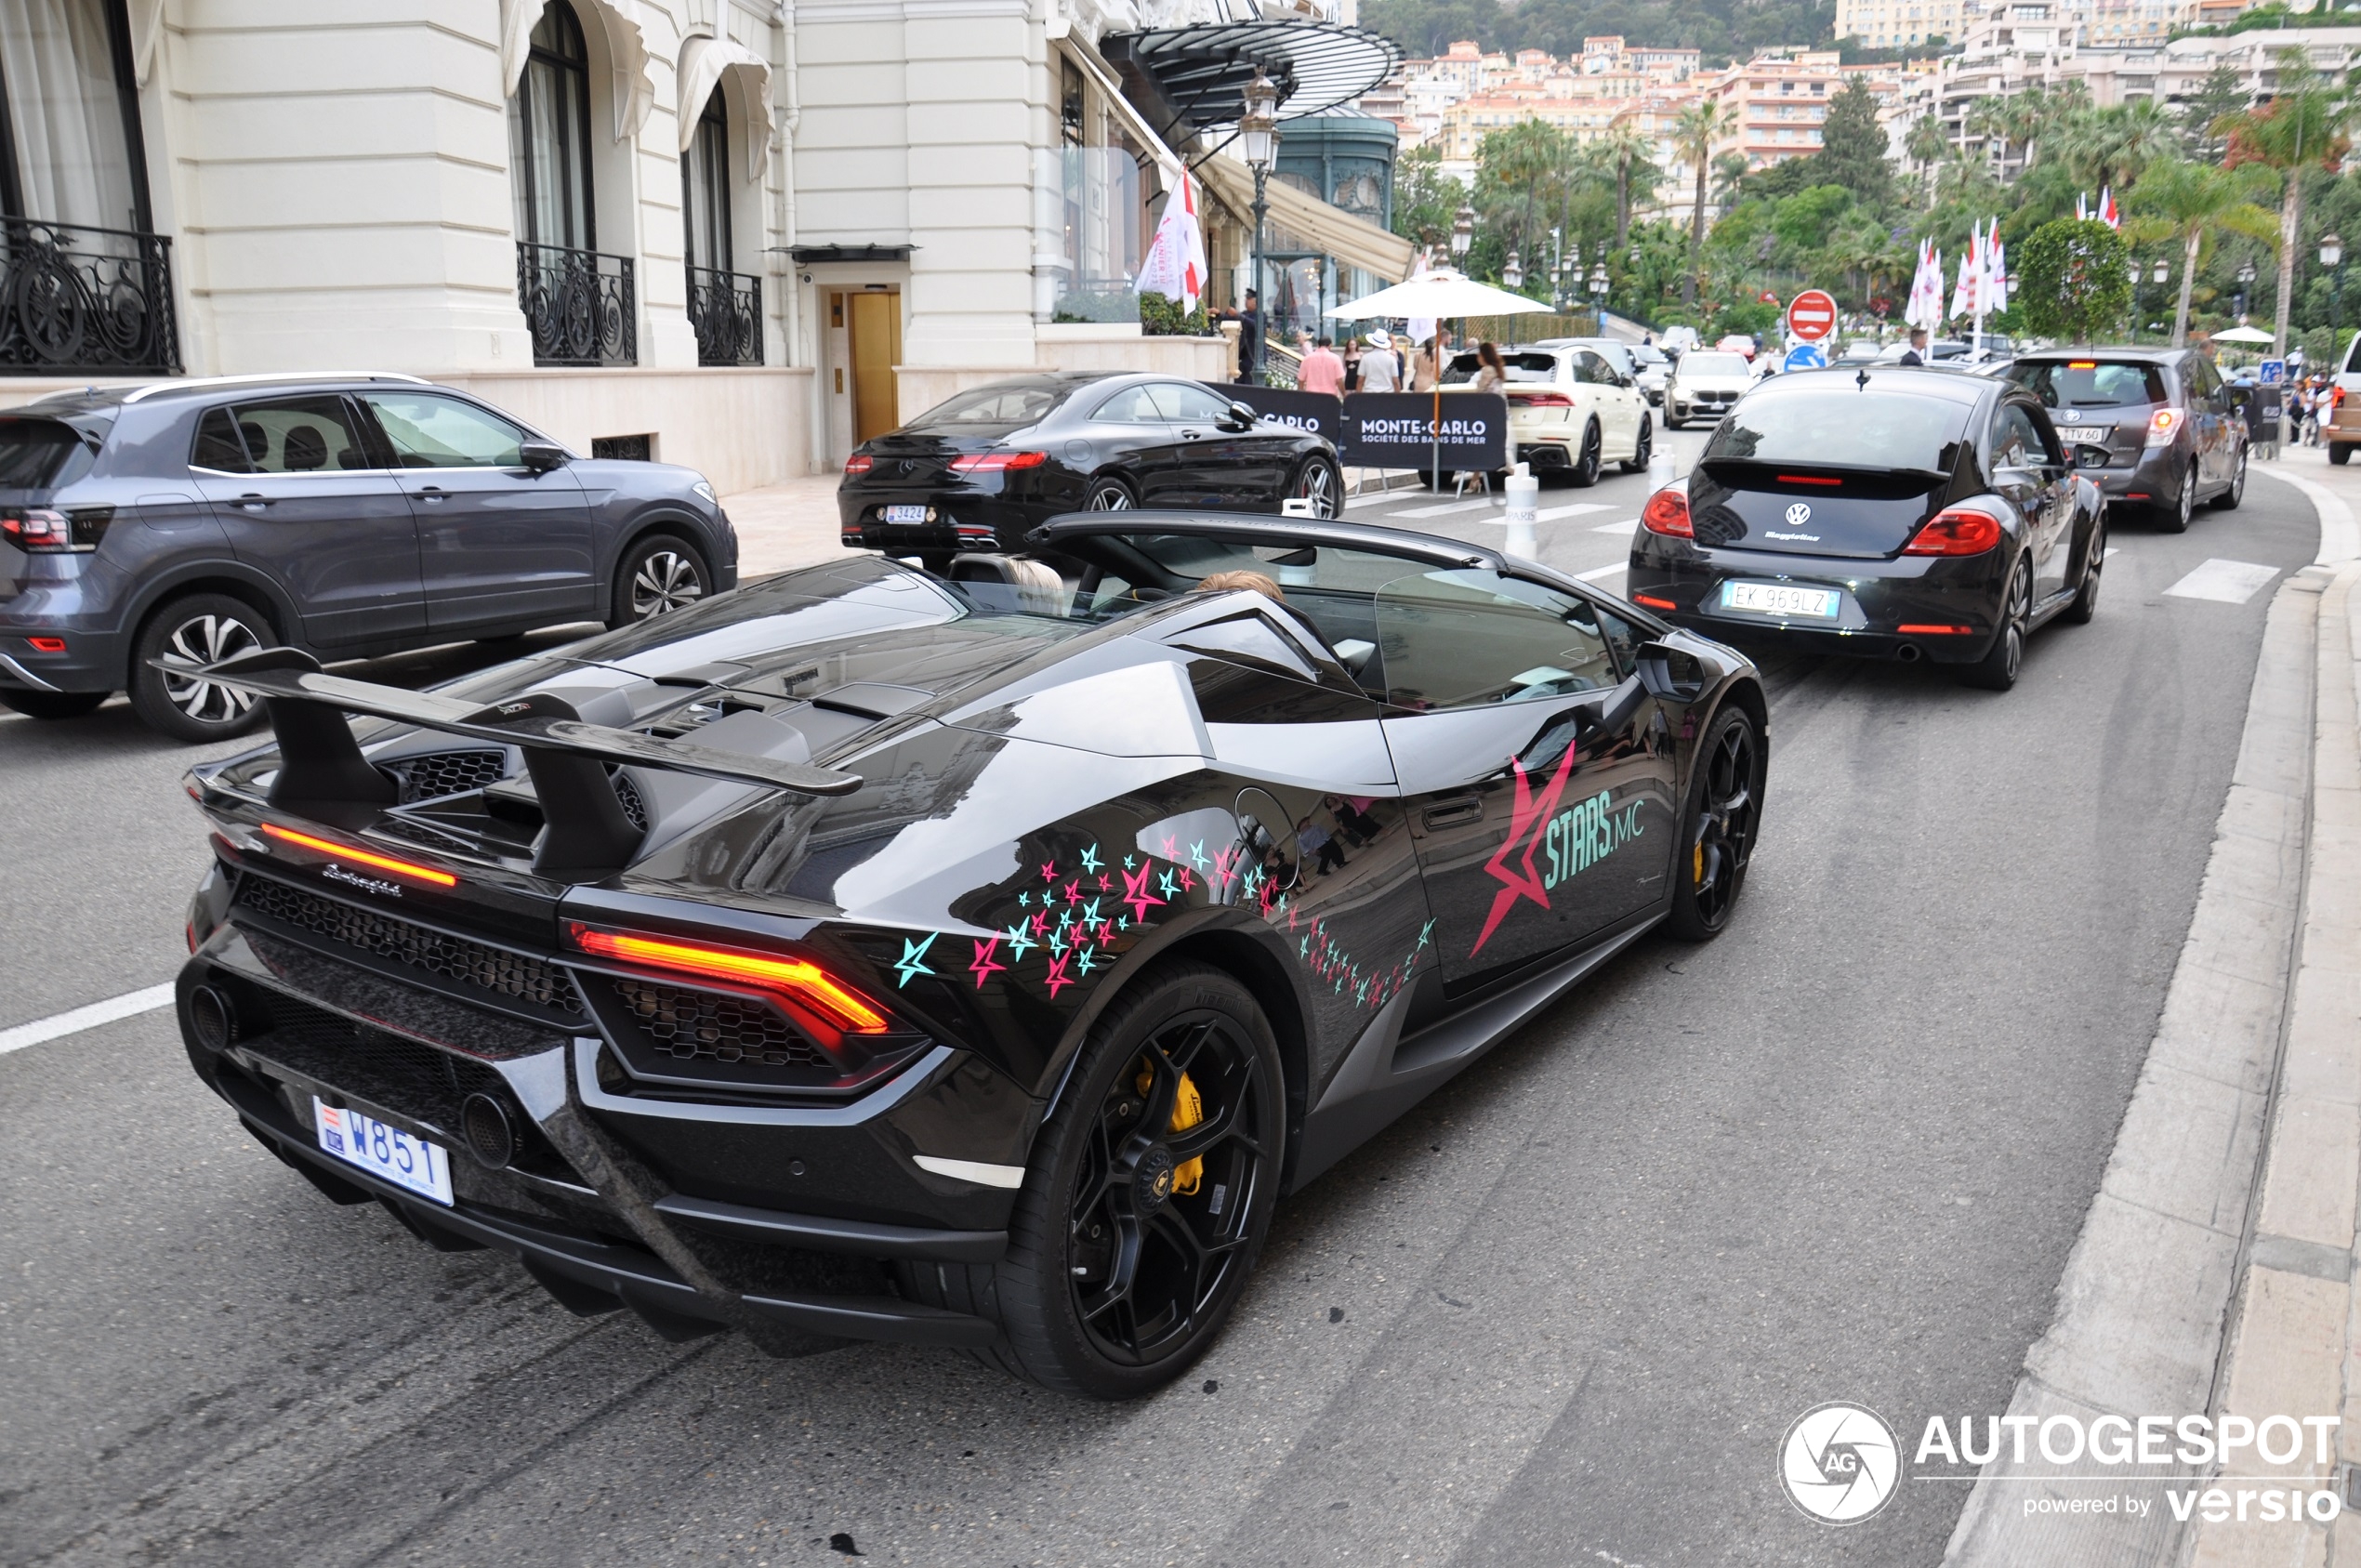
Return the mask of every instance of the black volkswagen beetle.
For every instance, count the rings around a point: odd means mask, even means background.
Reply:
[[[1764,800],[1767,713],[1757,672],[1742,657],[1551,572],[1454,540],[1313,520],[1136,512],[1057,519],[1022,557],[967,552],[951,576],[866,555],[778,576],[663,618],[420,694],[328,676],[295,649],[253,652],[205,672],[268,703],[276,744],[191,774],[217,860],[194,897],[177,1009],[193,1067],[264,1145],[334,1202],[376,1203],[433,1247],[502,1249],[573,1311],[630,1310],[668,1338],[738,1327],[782,1354],[864,1337],[964,1348],[1017,1376],[1088,1397],[1131,1396],[1179,1375],[1235,1305],[1281,1193],[1302,1187],[1645,931],[1709,939],[1733,919]]]
[[[1331,442],[1317,433],[1266,417],[1200,382],[1144,374],[1051,373],[996,381],[963,391],[889,434],[864,442],[848,459],[838,494],[843,544],[924,558],[934,566],[964,549],[1022,550],[1027,531],[1063,511],[1178,507],[1277,512],[1286,498],[1302,499],[1317,518],[1339,515],[1342,480]]]
[[[2026,635],[2053,615],[2087,623],[2094,614],[2105,554],[2106,506],[2096,485],[2077,474],[2039,402],[2014,383],[1937,369],[1882,365],[1787,374],[1751,389],[1715,430],[1691,476],[1654,494],[1635,532],[1627,581],[1632,601],[1710,635],[1814,652],[1943,663],[1969,684],[2007,691],[2018,678]]]

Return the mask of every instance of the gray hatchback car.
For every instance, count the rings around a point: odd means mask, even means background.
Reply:
[[[121,690],[151,727],[188,741],[233,735],[257,718],[250,697],[151,665],[207,663],[258,645],[291,644],[335,661],[465,639],[498,639],[558,623],[641,621],[736,585],[737,538],[711,487],[692,468],[644,462],[582,458],[480,400],[405,376],[202,379],[61,394],[0,413],[0,705],[42,719],[79,717]]]

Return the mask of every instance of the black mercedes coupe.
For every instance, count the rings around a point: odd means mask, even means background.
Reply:
[[[1301,500],[1315,518],[1339,515],[1342,478],[1331,442],[1315,432],[1269,417],[1202,383],[1154,374],[1047,373],[996,381],[963,391],[896,430],[864,442],[848,458],[838,494],[842,543],[942,565],[959,549],[1022,551],[1029,530],[1064,511],[1180,507],[1278,512],[1286,499]]]
[[[1691,476],[1657,491],[1644,506],[1629,562],[1627,593],[1675,624],[1746,644],[1948,665],[1962,682],[2002,692],[2015,684],[2029,631],[2056,615],[2085,624],[2094,615],[2106,551],[2107,503],[2060,441],[2040,401],[2013,382],[1939,369],[1881,365],[1786,374],[1750,389],[1716,428]]]
[[[782,1355],[870,1338],[956,1347],[1050,1389],[1107,1399],[1146,1392],[1187,1368],[1233,1310],[1282,1193],[1302,1187],[1647,931],[1702,941],[1728,927],[1759,830],[1768,760],[1764,692],[1747,660],[1572,579],[1474,545],[1339,521],[1135,511],[1054,519],[1021,556],[970,551],[942,575],[868,554],[782,575],[640,625],[418,693],[329,676],[299,650],[257,650],[204,671],[268,706],[273,744],[189,774],[216,856],[193,900],[177,1011],[191,1064],[264,1146],[335,1203],[376,1204],[436,1249],[499,1248],[576,1313],[629,1310],[672,1339],[736,1327]]]

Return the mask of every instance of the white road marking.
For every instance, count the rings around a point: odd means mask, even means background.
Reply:
[[[1343,503],[1347,508],[1405,499],[1421,493],[1416,486],[1370,492],[1350,497]]]
[[[2242,605],[2279,574],[2277,569],[2264,565],[2216,558],[2208,560],[2165,590],[2164,595]]]
[[[1603,510],[1612,509],[1612,504],[1592,502],[1573,504],[1538,509],[1536,514],[1537,520],[1544,521],[1593,513]]]
[[[0,1031],[0,1054],[5,1054],[108,1023],[171,1006],[175,995],[174,984],[165,983],[92,1004],[59,1014]]]
[[[2110,559],[2119,552],[2119,547],[2109,546],[2103,552],[2102,560]]]
[[[1412,508],[1389,514],[1392,517],[1406,519],[1422,519],[1480,509],[1491,509],[1505,503],[1491,497],[1480,497],[1473,500],[1464,500]]]
[[[1618,563],[1614,565],[1576,574],[1580,581],[1600,582],[1616,575],[1625,573],[1628,569],[1628,563]]]
[[[1590,531],[1604,534],[1615,534],[1629,537],[1636,531],[1640,520],[1635,517],[1596,526]]]

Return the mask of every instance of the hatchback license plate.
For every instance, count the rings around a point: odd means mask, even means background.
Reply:
[[[1841,596],[1835,590],[1799,587],[1786,585],[1740,582],[1724,582],[1721,600],[1725,608],[1782,616],[1833,618],[1838,614]]]
[[[324,1151],[376,1176],[447,1206],[455,1205],[447,1151],[354,1111],[328,1106],[315,1096],[312,1100],[319,1145]]]
[[[930,520],[932,508],[922,505],[889,505],[882,508],[884,521],[890,524],[922,524]]]

